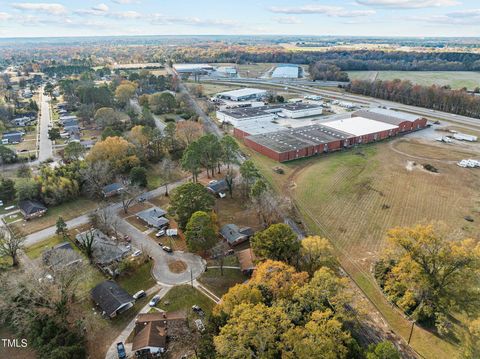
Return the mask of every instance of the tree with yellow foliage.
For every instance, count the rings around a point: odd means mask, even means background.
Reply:
[[[116,88],[115,93],[115,98],[118,103],[122,106],[125,106],[128,102],[128,101],[134,97],[137,87],[137,86],[134,82],[128,81],[122,81],[122,83]]]
[[[257,304],[263,302],[262,292],[256,287],[249,284],[237,284],[229,289],[227,293],[223,295],[222,300],[214,309],[214,314],[219,316],[222,312],[229,316],[237,305],[244,303]]]
[[[313,312],[310,320],[303,326],[293,327],[284,334],[283,343],[283,359],[309,359],[313,358],[332,359],[338,359],[347,358],[349,353],[348,346],[352,339],[349,333],[342,328],[342,323],[336,319],[331,309],[323,312],[317,311]]]
[[[279,345],[282,337],[292,326],[285,312],[279,307],[268,307],[261,303],[255,305],[245,303],[237,306],[233,311],[231,319],[221,329],[219,335],[214,338],[214,342],[218,358],[233,359],[258,358],[268,359],[281,357],[281,345]]]
[[[123,138],[114,136],[116,137],[107,137],[105,140],[97,142],[91,150],[87,157],[87,161],[94,162],[98,162],[107,161],[115,172],[125,172],[140,164],[140,162],[134,154],[134,146]]]
[[[301,269],[305,271],[311,275],[317,270],[323,266],[330,267],[334,265],[335,261],[333,255],[333,248],[330,243],[327,239],[316,236],[310,236],[303,239],[301,243],[300,256],[300,261],[299,265]]]
[[[480,279],[480,243],[472,239],[457,240],[447,237],[446,231],[432,224],[415,226],[408,228],[394,228],[388,232],[388,240],[392,244],[386,254],[386,259],[376,264],[376,276],[383,284],[383,288],[388,297],[408,313],[413,315],[419,322],[430,324],[435,323],[440,333],[445,332],[448,326],[445,319],[454,311],[462,311],[469,314],[477,313],[480,308],[480,294],[478,286]]]
[[[297,272],[294,267],[279,261],[268,260],[258,265],[249,283],[251,285],[258,287],[273,300],[285,298],[291,298],[297,290],[306,284],[308,280],[308,274],[304,272]]]

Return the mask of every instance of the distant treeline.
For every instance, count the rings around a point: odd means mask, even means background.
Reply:
[[[333,81],[348,82],[349,80],[348,73],[341,71],[339,67],[335,65],[321,62],[316,62],[309,65],[309,73],[312,80],[317,81],[315,80],[326,81]]]
[[[86,72],[90,72],[93,71],[90,66],[86,65],[58,65],[54,66],[51,66],[43,68],[42,70],[45,74],[49,76],[53,76],[56,75],[60,77],[74,75],[79,75]]]
[[[275,47],[268,47],[261,49],[257,47],[248,48],[231,46],[231,47],[182,48],[176,49],[172,56],[175,62],[208,62],[212,63],[219,62],[230,62],[239,63],[258,62],[309,64],[319,61],[336,65],[343,71],[386,70],[407,71],[480,71],[480,54],[472,53],[446,52],[415,52],[393,51],[372,51],[368,50],[348,51],[328,51],[324,52],[288,51]]]
[[[478,118],[480,118],[480,96],[476,96],[463,90],[453,90],[435,85],[429,86],[414,85],[410,81],[398,80],[382,81],[378,80],[373,82],[360,80],[353,80],[347,88],[350,92],[367,96],[398,102],[403,104],[423,107],[455,114]]]

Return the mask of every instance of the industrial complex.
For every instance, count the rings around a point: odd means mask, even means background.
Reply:
[[[233,133],[236,138],[243,140],[247,146],[279,162],[283,162],[339,150],[361,144],[370,143],[425,128],[428,122],[425,118],[406,113],[383,108],[367,108],[332,116],[322,116],[325,107],[319,102],[302,102],[274,104],[252,107],[245,103],[237,107],[217,110],[217,117],[219,121],[233,125]],[[247,101],[242,99],[242,93],[249,100],[257,100],[259,92],[254,89],[243,89],[229,92],[227,97],[230,101],[236,96],[230,97],[230,93],[241,94],[236,101]],[[224,93],[216,96],[223,99]]]

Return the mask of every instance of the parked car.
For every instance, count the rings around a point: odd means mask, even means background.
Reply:
[[[0,201],[0,207],[3,207],[4,205],[3,201],[1,199]]]
[[[132,255],[132,257],[137,257],[141,255],[142,253],[142,251],[140,250],[135,251]]]
[[[131,242],[131,238],[127,235],[124,235],[123,239],[125,240],[123,241],[130,242]]]
[[[133,295],[133,297],[136,301],[137,300],[146,296],[146,292],[143,290],[141,290],[137,292]]]
[[[173,252],[171,248],[168,246],[162,246],[162,249],[166,252],[171,253]]]
[[[166,233],[167,232],[163,229],[159,230],[155,235],[157,238],[160,237],[164,236]]]
[[[137,200],[140,204],[141,203],[146,201],[146,197],[144,196],[139,197]]]
[[[160,301],[161,297],[159,295],[155,295],[151,300],[149,303],[149,306],[152,307],[156,306],[159,301]]]
[[[121,359],[126,359],[127,357],[125,349],[123,342],[119,342],[118,344],[117,342],[117,350],[118,358]]]
[[[192,311],[193,311],[198,314],[198,315],[203,316],[205,315],[204,311],[197,305],[193,305],[192,307]]]
[[[201,319],[197,319],[196,321],[195,319],[195,324],[199,332],[203,332],[205,331],[205,327]]]

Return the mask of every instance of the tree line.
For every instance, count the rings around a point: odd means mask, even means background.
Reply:
[[[230,62],[237,63],[260,62],[308,64],[318,61],[334,64],[344,71],[361,71],[372,70],[379,71],[384,70],[407,71],[480,71],[480,54],[460,52],[422,52],[358,50],[350,51],[343,50],[321,51],[288,51],[279,47],[271,46],[250,46],[214,46],[198,48],[190,47],[180,47],[171,55],[174,62],[208,62],[215,63]]]
[[[418,106],[427,108],[471,117],[480,118],[480,97],[468,93],[465,89],[455,90],[435,85],[429,86],[425,86],[413,84],[409,81],[396,79],[397,80],[386,81],[378,80],[373,82],[361,80],[354,80],[346,87],[348,91],[354,93],[402,103],[407,105]]]

